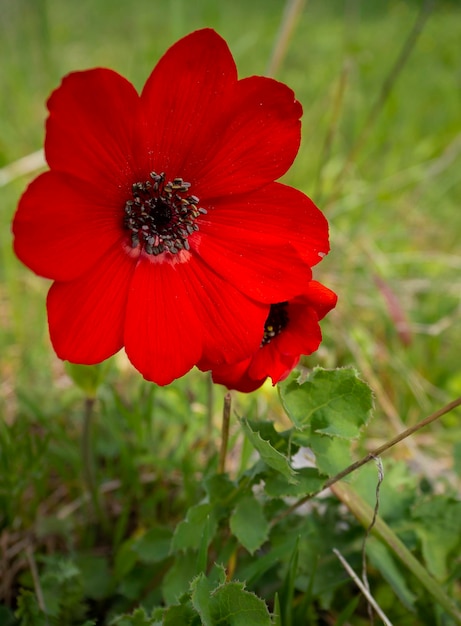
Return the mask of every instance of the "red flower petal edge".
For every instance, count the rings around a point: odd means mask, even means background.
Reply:
[[[254,391],[264,383],[267,377],[271,378],[274,385],[286,378],[299,361],[301,355],[312,354],[319,346],[322,338],[318,322],[336,305],[337,297],[332,291],[316,281],[311,281],[304,294],[289,301],[272,305],[265,324],[264,337],[258,350],[251,356],[235,364],[221,366],[212,368],[212,374],[214,382],[222,384],[231,389],[246,392]]]
[[[241,362],[257,351],[272,303],[289,301],[292,308],[312,276],[311,268],[329,251],[328,226],[324,216],[304,194],[275,181],[291,166],[299,146],[302,109],[292,90],[273,79],[256,76],[239,80],[235,64],[226,42],[212,29],[202,29],[182,38],[163,55],[139,95],[124,77],[109,69],[99,68],[69,74],[49,97],[45,149],[49,170],[32,182],[22,196],[13,222],[14,250],[21,261],[36,273],[54,281],[47,300],[49,329],[53,346],[60,358],[83,364],[98,363],[124,347],[129,359],[145,378],[164,385],[181,376],[195,365],[219,368]],[[250,375],[265,377],[254,358]],[[289,350],[284,368],[290,368],[294,348]],[[274,378],[283,375],[273,365]]]

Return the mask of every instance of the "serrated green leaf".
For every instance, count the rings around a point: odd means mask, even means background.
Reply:
[[[225,624],[229,626],[266,626],[271,626],[272,621],[265,602],[252,593],[245,590],[242,584],[233,582],[218,587],[212,594],[210,603],[212,616],[215,624]]]
[[[210,582],[202,572],[191,582],[191,598],[192,604],[200,616],[203,626],[214,626],[210,605],[210,597],[212,589]]]
[[[130,615],[126,614],[118,617],[111,621],[111,626],[155,626],[154,620],[148,616],[143,608],[138,608]]]
[[[252,554],[268,539],[269,523],[265,517],[261,503],[252,495],[247,495],[239,501],[230,518],[230,527],[232,532],[241,544]]]
[[[156,563],[165,559],[169,556],[173,532],[169,528],[158,526],[150,529],[142,536],[135,538],[130,548],[137,554],[140,561],[147,563]]]
[[[281,474],[273,473],[266,475],[264,479],[265,485],[265,490],[268,495],[275,498],[282,497],[291,497],[300,498],[316,492],[319,490],[327,479],[327,476],[320,474],[318,468],[302,468],[297,471],[298,484],[293,484],[287,481]]]
[[[301,385],[297,379],[291,378],[279,385],[279,392],[282,403],[287,414],[298,429],[345,439],[353,439],[359,436],[361,428],[366,424],[370,417],[373,404],[372,394],[370,389],[358,376],[356,371],[350,368],[331,370],[316,368]]]
[[[19,620],[19,626],[45,626],[48,620],[39,607],[36,597],[31,591],[21,590],[18,600],[18,607],[15,614]]]
[[[259,432],[253,430],[248,420],[241,420],[241,424],[246,435],[260,455],[263,461],[269,466],[286,477],[288,481],[296,484],[296,473],[291,466],[287,457],[283,454],[279,452],[273,447],[269,441],[264,440]]]
[[[260,434],[261,438],[267,441],[279,452],[286,456],[291,456],[297,452],[298,448],[297,446],[292,447],[291,438],[292,429],[284,431],[277,431],[274,426],[274,422],[267,420],[258,420],[246,419],[247,422],[253,432],[257,432]]]
[[[187,512],[186,519],[180,522],[176,528],[171,543],[171,552],[182,551],[189,549],[198,549],[200,546],[200,541],[203,535],[204,530],[208,528],[210,538],[214,535],[217,524],[213,512],[213,505],[209,503],[202,503],[191,507]]]
[[[198,624],[197,620],[198,618],[197,614],[190,604],[184,604],[180,605],[174,605],[170,607],[164,612],[162,626],[189,626],[193,624]]]

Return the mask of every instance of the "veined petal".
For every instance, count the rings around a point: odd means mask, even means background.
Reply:
[[[294,247],[273,235],[264,236],[256,231],[251,232],[242,227],[226,226],[220,224],[213,214],[206,222],[202,219],[200,231],[193,239],[194,249],[213,271],[252,299],[267,304],[288,300],[303,291],[305,284],[311,279],[312,273],[309,266]]]
[[[255,350],[260,343],[268,308],[252,301],[214,274],[198,259],[191,258],[183,263],[158,262],[143,256],[136,270],[129,297],[125,335],[125,346],[128,357],[145,378],[161,385],[167,384],[184,374],[200,362],[202,369],[209,369],[213,364],[238,360]]]
[[[50,335],[53,346],[59,358],[82,364],[94,364],[102,361],[116,353],[123,345],[123,329],[127,296],[130,282],[135,266],[135,260],[124,253],[120,245],[115,245],[99,260],[96,266],[77,279],[69,282],[55,282],[50,289],[47,301],[48,319]]]
[[[111,205],[106,195],[102,194],[96,186],[67,174],[46,171],[33,181],[22,196],[13,222],[14,244],[15,252],[21,261],[38,274],[59,281],[72,280],[85,273],[119,240],[124,236],[121,226],[123,203],[123,198]]]
[[[165,171],[168,177],[180,176],[194,184],[219,138],[216,122],[237,82],[237,72],[233,58],[225,41],[212,29],[202,29],[189,34],[170,47],[155,67],[142,92],[141,99],[146,123],[144,132],[148,139],[153,169]]]
[[[264,325],[270,306],[253,301],[237,288],[218,276],[205,265],[200,258],[196,258],[186,267],[188,273],[187,280],[191,288],[191,295],[193,307],[199,315],[204,328],[204,342],[203,355],[199,366],[203,369],[209,369],[215,365],[228,362],[235,363],[255,351],[260,344],[263,335]]]
[[[299,148],[300,140],[302,107],[296,99],[292,90],[285,85],[270,78],[255,76],[238,81],[227,103],[216,130],[219,137],[219,143],[201,171],[195,193],[202,199],[250,191],[281,177],[291,165]]]
[[[49,115],[46,126],[45,152],[47,161],[51,169],[66,172],[97,183],[101,193],[107,193],[112,188],[131,184],[137,160],[134,150],[144,153],[138,128],[140,123],[139,106],[139,96],[131,83],[112,70],[99,68],[69,74],[63,80],[61,86],[54,91],[48,101]]]
[[[127,356],[144,378],[160,385],[165,385],[188,372],[198,361],[202,355],[204,327],[192,304],[189,285],[186,279],[183,269],[186,263],[159,262],[142,255],[135,272],[128,298],[124,340]]]
[[[205,233],[219,229],[240,242],[242,241],[257,249],[262,246],[272,243],[279,245],[291,244],[299,253],[305,262],[312,267],[318,263],[329,252],[329,241],[328,222],[322,213],[305,194],[291,187],[275,182],[254,192],[239,196],[227,196],[203,205],[208,209],[208,215],[201,218],[201,231]]]

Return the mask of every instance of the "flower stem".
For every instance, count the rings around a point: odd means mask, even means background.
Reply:
[[[371,532],[389,547],[392,551],[414,575],[447,613],[454,619],[456,624],[461,625],[461,614],[445,591],[412,554],[383,520],[377,515]],[[349,510],[360,523],[367,528],[370,526],[374,514],[372,509],[348,484],[340,483],[330,487],[336,496]]]
[[[229,392],[224,397],[223,415],[222,424],[222,434],[220,454],[218,470],[218,473],[224,473],[227,453],[229,434],[230,417],[231,407],[231,396]]]
[[[84,412],[81,445],[83,477],[87,491],[89,495],[94,513],[105,530],[109,528],[107,517],[100,501],[100,494],[96,485],[95,472],[95,465],[92,445],[92,431],[94,412],[95,398],[88,395],[85,399],[85,408]]]

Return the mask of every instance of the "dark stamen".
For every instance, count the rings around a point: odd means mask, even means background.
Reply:
[[[126,201],[124,211],[123,227],[131,233],[130,243],[133,248],[141,245],[147,254],[156,256],[166,251],[175,254],[184,249],[191,249],[187,238],[200,227],[195,221],[199,216],[208,213],[205,209],[198,207],[199,199],[195,196],[188,193],[191,184],[178,177],[165,183],[165,173],[150,172],[150,180],[143,182],[137,182],[132,185],[132,198]]]
[[[261,344],[261,348],[269,343],[285,329],[289,321],[288,310],[288,301],[271,305],[270,311],[265,323],[264,334]]]

